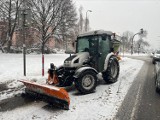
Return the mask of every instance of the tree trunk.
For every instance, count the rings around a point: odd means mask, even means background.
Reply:
[[[7,51],[10,52],[10,48],[12,43],[11,39],[12,40],[11,36],[10,32],[11,34],[11,8],[12,10],[11,5],[11,0],[9,2],[9,12],[8,10],[9,13],[8,22],[9,20],[8,25],[8,38],[9,36],[8,41]]]
[[[10,53],[11,51],[12,40],[11,39],[9,35],[9,39],[7,48],[7,52]]]

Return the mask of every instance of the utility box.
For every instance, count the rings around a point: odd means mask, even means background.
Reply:
[[[114,37],[113,35],[111,42],[114,49],[114,53],[118,52],[119,50],[119,48],[121,44],[120,40],[121,42],[121,37],[117,35],[115,35]]]

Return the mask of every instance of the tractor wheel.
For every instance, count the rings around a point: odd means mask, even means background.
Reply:
[[[75,80],[75,86],[79,92],[83,94],[87,94],[93,92],[95,89],[97,85],[97,76],[96,75],[98,74],[91,70],[87,70],[83,72],[82,72],[80,76],[80,77]]]
[[[102,76],[105,82],[108,83],[115,83],[117,81],[119,74],[119,69],[120,71],[119,64],[119,63],[116,57],[113,56],[109,58],[108,66],[106,71],[102,72]]]

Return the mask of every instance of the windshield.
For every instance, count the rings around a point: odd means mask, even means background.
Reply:
[[[77,52],[87,52],[92,49],[93,49],[97,50],[98,44],[99,36],[86,36],[88,37],[84,37],[78,38],[78,39],[77,43],[78,41],[77,46]]]

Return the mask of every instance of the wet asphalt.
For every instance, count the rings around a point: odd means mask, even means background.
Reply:
[[[138,75],[134,81],[123,102],[121,106],[118,111],[117,115],[116,115],[115,119],[122,120],[160,120],[160,94],[156,93],[155,88],[155,78],[154,80],[155,74],[155,67],[152,63],[151,61],[152,59],[148,56],[136,57],[134,56],[130,58],[142,60],[145,62],[140,71]]]

